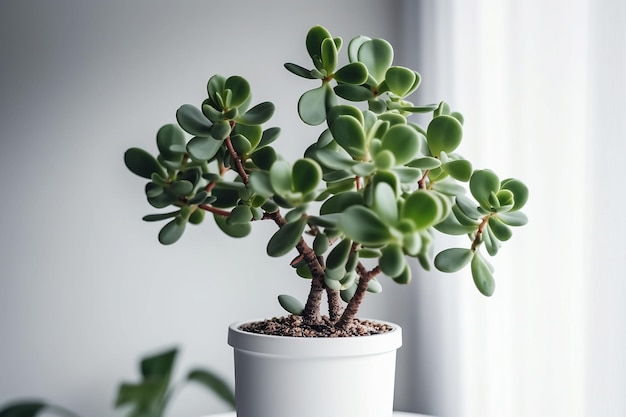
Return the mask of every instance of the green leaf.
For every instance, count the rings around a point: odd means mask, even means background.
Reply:
[[[329,127],[337,143],[344,149],[355,159],[363,160],[367,155],[365,132],[364,132],[362,124],[355,117],[345,115],[337,117]]]
[[[398,221],[398,212],[397,197],[394,191],[390,185],[382,181],[375,186],[372,208],[379,216],[383,222],[390,225],[395,225]]]
[[[363,195],[355,191],[349,191],[344,193],[338,194],[331,197],[323,203],[320,209],[320,214],[324,215],[332,213],[339,213],[343,211],[347,208],[354,205],[363,205]]]
[[[303,78],[310,79],[316,79],[311,74],[310,70],[296,64],[290,63],[285,63],[284,66],[287,70],[294,74]]]
[[[315,57],[322,58],[322,44],[325,39],[331,39],[332,42],[332,37],[328,30],[322,26],[317,25],[311,28],[307,33],[305,42],[307,51],[310,57],[315,61]]]
[[[167,124],[160,128],[157,134],[157,146],[161,155],[167,160],[175,160],[179,161],[183,155],[177,151],[172,151],[172,148],[181,147],[184,151],[186,143],[185,137],[183,131],[177,126],[173,124]]]
[[[510,228],[506,225],[497,217],[491,216],[488,221],[489,226],[493,232],[493,234],[497,239],[501,241],[505,241],[509,240],[512,236],[512,232]]]
[[[276,140],[279,136],[281,131],[281,129],[277,127],[273,127],[267,129],[263,131],[261,139],[258,144],[256,148],[261,148],[266,146],[270,144]]]
[[[477,288],[483,295],[487,296],[491,296],[495,289],[495,282],[492,274],[489,267],[485,262],[482,256],[480,253],[476,253],[471,262],[471,271],[474,282]]]
[[[230,215],[227,220],[228,223],[232,225],[242,224],[249,223],[252,219],[252,213],[250,207],[246,205],[239,205],[234,207],[231,211]]]
[[[500,181],[496,174],[490,170],[485,169],[483,170],[475,170],[471,177],[469,184],[470,192],[479,203],[483,209],[490,211],[492,205],[490,201],[490,197],[491,193],[496,193],[500,187]]]
[[[301,239],[306,226],[306,218],[302,217],[300,220],[283,225],[270,239],[267,246],[267,254],[272,257],[279,257],[285,255],[294,248]]]
[[[465,267],[470,262],[474,255],[474,251],[464,248],[451,248],[444,250],[437,255],[434,260],[434,264],[437,269],[443,272],[453,273],[458,271]]]
[[[368,77],[368,73],[367,68],[363,63],[359,62],[353,62],[344,66],[335,72],[335,80],[341,83],[345,83],[353,85],[360,85],[366,82]]]
[[[192,183],[190,181],[184,180],[180,180],[172,183],[170,187],[170,190],[174,193],[179,196],[186,196],[192,192],[194,187]]]
[[[466,160],[460,159],[447,162],[442,164],[441,168],[453,178],[459,181],[466,182],[470,179],[472,172],[472,163]]]
[[[489,255],[494,256],[497,254],[501,246],[500,242],[495,236],[491,227],[485,227],[482,234],[482,240]]]
[[[381,256],[379,259],[379,266],[384,274],[392,278],[399,276],[407,266],[407,263],[401,246],[395,243],[391,243],[381,249]]]
[[[211,135],[212,122],[206,117],[200,109],[190,104],[186,104],[177,109],[176,116],[177,120],[181,128],[192,135],[207,137]]]
[[[371,39],[362,43],[358,49],[358,61],[362,62],[366,66],[371,77],[378,83],[382,82],[385,78],[385,74],[393,62],[393,49],[390,43],[383,39]]]
[[[238,155],[247,155],[253,147],[250,142],[244,135],[238,134],[231,137],[231,143],[234,149]]]
[[[524,213],[517,211],[513,212],[503,213],[498,213],[497,216],[502,222],[510,226],[522,226],[528,223],[528,218]]]
[[[139,176],[151,180],[153,172],[163,177],[166,175],[160,164],[158,162],[150,153],[140,148],[129,148],[124,155],[124,161],[126,166],[130,171]]]
[[[276,151],[271,147],[268,146],[258,149],[250,155],[250,157],[256,166],[262,170],[269,170],[278,157]]]
[[[359,205],[354,205],[345,209],[340,216],[339,223],[339,227],[344,234],[349,238],[361,244],[375,246],[387,243],[392,239],[392,234],[388,226],[382,222],[376,213],[366,207]]]
[[[383,288],[379,281],[377,279],[373,278],[368,282],[367,291],[368,292],[375,294],[381,293]]]
[[[232,91],[230,102],[231,103],[227,103],[228,107],[237,107],[244,103],[249,99],[251,92],[250,86],[247,80],[240,76],[232,76],[225,80],[224,90],[228,89]]]
[[[509,190],[513,193],[514,197],[514,204],[510,211],[514,212],[522,208],[526,204],[529,195],[529,191],[526,185],[520,181],[515,179],[507,179],[502,182],[501,189]]]
[[[430,194],[433,192],[419,189],[414,192],[407,197],[404,204],[401,217],[410,220],[413,224],[416,230],[423,230],[436,224],[442,216],[443,208],[438,198]]]
[[[411,281],[412,275],[410,267],[407,264],[402,272],[398,275],[392,278],[396,283],[401,284],[407,284]]]
[[[420,157],[422,158],[415,159],[406,164],[407,166],[417,168],[424,170],[427,170],[439,168],[441,166],[441,162],[439,159],[432,157]]]
[[[315,237],[313,241],[313,248],[316,255],[320,256],[324,254],[329,248],[329,241],[328,236],[322,233],[318,233]]]
[[[235,238],[241,238],[247,236],[251,231],[251,223],[231,224],[228,222],[226,217],[214,215],[215,222],[222,231],[229,236]]]
[[[277,160],[272,166],[269,172],[269,177],[271,185],[275,192],[279,194],[286,194],[292,191],[293,187],[292,176],[292,171],[290,166],[288,162],[283,160]]]
[[[315,191],[322,178],[322,171],[319,165],[314,160],[307,158],[295,160],[292,170],[293,189],[304,194]]]
[[[209,80],[207,84],[207,92],[210,99],[212,100],[213,104],[218,104],[216,99],[217,95],[224,91],[225,83],[225,77],[217,74],[212,76]],[[220,106],[219,111],[223,110]]]
[[[321,56],[322,62],[324,69],[329,74],[333,73],[335,69],[337,64],[338,54],[337,47],[333,39],[327,38],[322,41],[321,46]]]
[[[260,125],[266,122],[273,116],[275,109],[274,103],[269,102],[262,102],[253,107],[241,116],[237,118],[237,122],[246,125]]]
[[[461,143],[463,132],[461,123],[456,119],[450,116],[442,115],[432,119],[427,129],[427,143],[432,155],[438,157],[441,152],[450,153],[454,151]]]
[[[374,97],[374,93],[368,88],[360,85],[345,84],[341,84],[334,87],[335,93],[340,97],[350,101],[358,102],[370,100]]]
[[[393,153],[397,165],[403,165],[413,159],[417,154],[420,148],[420,144],[418,134],[414,129],[406,125],[394,125],[386,131],[382,138],[381,150],[388,150]]]
[[[458,207],[463,213],[466,216],[471,219],[479,219],[482,215],[478,209],[478,205],[471,200],[471,199],[464,195],[457,195],[455,198],[455,202]]]
[[[167,386],[166,382],[161,377],[157,379],[146,381],[140,384],[134,384],[124,383],[120,385],[116,399],[115,406],[118,407],[129,404],[134,404],[135,410],[135,415],[148,415],[154,413],[163,397]]]
[[[349,62],[354,62],[358,61],[358,51],[361,45],[365,42],[371,39],[371,38],[361,35],[351,39],[348,45],[348,52]]]
[[[187,380],[199,383],[214,393],[233,408],[235,407],[235,399],[233,390],[227,382],[215,373],[200,369],[195,369],[190,371],[187,377]]]
[[[400,97],[404,97],[413,90],[413,87],[416,81],[417,75],[415,72],[408,68],[398,66],[394,66],[389,68],[386,72],[384,79],[391,92]]]
[[[326,120],[327,98],[328,94],[334,93],[327,83],[323,83],[320,87],[305,92],[300,98],[298,102],[298,113],[302,121],[307,124],[315,126],[319,125]]]
[[[180,239],[184,232],[187,220],[179,216],[174,219],[166,224],[160,231],[158,237],[159,242],[164,245],[169,245],[174,243]]]
[[[144,358],[140,363],[141,374],[145,379],[156,378],[167,378],[171,375],[177,354],[177,349],[173,348],[157,354]]]
[[[47,403],[36,401],[31,401],[27,402],[19,402],[7,405],[6,407],[0,410],[0,417],[34,417],[47,407]]]
[[[197,161],[207,161],[212,159],[217,153],[221,147],[224,141],[216,140],[210,137],[194,137],[188,142],[187,147],[187,151],[192,158]]]
[[[152,222],[159,221],[174,217],[180,213],[180,209],[172,212],[148,215],[145,216],[141,219],[147,222]]]
[[[352,245],[352,241],[349,239],[342,239],[329,253],[326,259],[326,265],[327,269],[336,269],[340,268],[344,270],[347,261],[351,251]]]

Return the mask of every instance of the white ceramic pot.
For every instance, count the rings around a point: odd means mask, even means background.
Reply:
[[[393,330],[387,333],[368,336],[335,338],[304,338],[261,335],[238,330],[243,323],[233,323],[229,328],[228,343],[234,348],[235,370],[235,388],[237,417],[392,417],[396,353],[402,342],[401,328],[390,322]]]

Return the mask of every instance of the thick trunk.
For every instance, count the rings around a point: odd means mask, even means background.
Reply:
[[[359,281],[355,292],[336,325],[339,328],[345,328],[350,325],[353,319],[355,318],[359,308],[365,296],[369,282],[373,278],[380,272],[378,267],[368,272],[360,262],[357,267],[357,271],[359,275]]]

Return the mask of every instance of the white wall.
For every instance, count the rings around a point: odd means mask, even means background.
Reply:
[[[183,348],[178,368],[180,375],[193,364],[211,368],[231,379],[231,351],[225,341],[227,325],[232,321],[283,313],[274,298],[280,291],[304,296],[308,284],[294,277],[285,259],[266,259],[264,245],[274,227],[258,224],[253,239],[239,241],[223,238],[211,223],[192,229],[172,248],[157,244],[158,226],[139,220],[151,210],[143,197],[143,181],[126,170],[121,159],[126,148],[136,145],[153,150],[156,131],[161,125],[173,122],[175,110],[183,103],[199,104],[205,96],[206,81],[212,73],[241,74],[250,80],[257,101],[274,100],[278,110],[271,123],[282,127],[287,156],[298,155],[320,130],[299,125],[294,107],[301,92],[313,84],[286,73],[283,62],[309,63],[303,45],[307,29],[320,23],[345,40],[362,33],[393,40],[396,27],[394,2],[364,0],[300,2],[289,1],[165,2],[141,1],[100,2],[24,0],[0,4],[0,188],[2,197],[0,231],[0,405],[16,397],[35,396],[65,405],[83,415],[103,416],[110,413],[118,382],[137,378],[136,359],[149,352],[176,344]],[[223,405],[200,389],[191,388],[178,396],[170,415],[194,416],[224,409]],[[379,311],[381,300],[371,299],[371,311]]]

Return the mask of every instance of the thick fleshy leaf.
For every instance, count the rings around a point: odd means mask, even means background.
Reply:
[[[358,61],[358,51],[361,45],[365,42],[372,39],[362,35],[352,38],[348,45],[348,54],[349,62],[354,62]]]
[[[472,219],[477,219],[481,217],[481,214],[476,203],[466,196],[464,195],[457,195],[455,198],[455,203],[464,214],[468,217]]]
[[[151,179],[153,174],[155,173],[163,177],[165,176],[165,172],[156,159],[148,152],[140,148],[129,148],[124,155],[124,161],[126,166],[130,171],[139,176],[147,179]]]
[[[470,161],[460,159],[451,161],[445,163],[441,166],[443,170],[455,179],[459,181],[466,182],[470,179],[472,172],[472,165]]]
[[[322,171],[319,165],[314,160],[306,158],[296,160],[292,169],[292,179],[294,191],[301,192],[304,194],[314,191],[319,184],[322,178]]]
[[[488,224],[492,231],[494,236],[501,241],[505,241],[509,240],[512,236],[512,232],[510,228],[499,219],[493,216],[489,218]]]
[[[337,64],[338,54],[337,47],[333,39],[327,38],[322,41],[321,48],[321,57],[324,70],[329,74],[333,73],[335,69]]]
[[[249,223],[252,219],[252,213],[250,207],[246,205],[238,205],[232,209],[230,215],[227,220],[228,223],[232,225]]]
[[[331,124],[330,129],[336,142],[351,155],[354,159],[364,159],[367,154],[365,133],[361,124],[357,119],[351,116],[339,116]]]
[[[352,241],[349,239],[342,239],[339,243],[334,246],[329,253],[326,259],[326,267],[329,269],[336,269],[341,268],[345,273],[345,266],[351,251],[352,245]]]
[[[358,102],[370,100],[374,97],[374,93],[368,88],[360,85],[345,84],[341,84],[334,87],[335,93],[340,97],[350,101]]]
[[[470,192],[479,203],[482,208],[486,210],[491,210],[492,203],[490,200],[491,193],[496,193],[500,187],[500,182],[498,176],[491,170],[483,169],[485,170],[475,170],[471,177],[469,183]]]
[[[528,199],[529,193],[528,189],[526,185],[520,181],[515,179],[507,179],[502,182],[501,188],[504,189],[509,190],[513,193],[514,197],[514,204],[510,211],[514,212],[522,208],[526,203]]]
[[[362,194],[355,191],[351,191],[339,194],[338,194],[331,197],[323,203],[320,209],[320,214],[324,215],[332,213],[339,213],[343,211],[347,208],[354,205],[363,205],[363,198]]]
[[[336,71],[334,77],[337,82],[350,84],[355,85],[360,85],[366,82],[368,77],[368,73],[367,68],[363,63],[359,62],[353,62],[344,66]]]
[[[257,167],[263,170],[269,170],[273,164],[277,159],[277,154],[274,148],[268,146],[259,149],[252,153],[250,157]]]
[[[418,134],[414,129],[406,125],[394,125],[386,131],[382,139],[381,150],[388,150],[393,153],[397,165],[403,165],[415,158],[420,148],[420,144]]]
[[[304,217],[300,219],[300,220],[283,225],[270,239],[267,246],[267,255],[274,257],[279,257],[285,255],[295,247],[301,238],[307,223]]]
[[[364,125],[364,115],[362,111],[357,107],[353,105],[346,104],[342,104],[333,107],[328,111],[327,118],[329,126],[333,124],[336,119],[341,116],[350,116],[357,120],[360,125]],[[318,146],[322,147],[318,142]]]
[[[381,249],[381,256],[379,259],[379,265],[383,273],[388,276],[393,278],[399,276],[403,272],[407,265],[407,263],[401,246],[394,243],[392,243]]]
[[[210,98],[213,102],[213,104],[216,104],[215,97],[224,90],[225,83],[226,79],[222,76],[217,74],[211,77],[207,83],[207,92]],[[221,112],[222,108],[217,109]]]
[[[232,407],[235,408],[235,399],[233,390],[227,382],[217,374],[201,369],[192,369],[187,376],[187,380],[199,383],[212,392]]]
[[[416,230],[423,230],[436,224],[438,220],[442,217],[443,208],[438,198],[434,197],[431,192],[419,189],[414,192],[406,198],[402,212],[402,218],[410,220],[413,224]]]
[[[260,125],[268,121],[272,116],[274,114],[275,108],[274,104],[270,102],[263,102],[258,104],[250,109],[245,113],[237,118],[237,122],[247,125]]]
[[[410,267],[407,264],[402,272],[398,275],[392,278],[396,283],[401,284],[407,284],[411,281],[412,275]]]
[[[0,417],[34,417],[36,416],[47,407],[46,403],[38,401],[25,401],[9,404],[4,408],[0,410]]]
[[[263,133],[263,128],[259,125],[249,125],[237,124],[233,130],[232,135],[239,134],[243,136],[247,139],[250,144],[252,149],[256,149],[262,139]]]
[[[373,39],[363,42],[359,47],[357,55],[359,61],[365,64],[371,77],[378,83],[382,82],[384,80],[386,72],[393,62],[393,49],[390,43],[383,39]]]
[[[474,282],[476,286],[481,293],[486,296],[491,296],[495,289],[495,282],[491,271],[480,253],[478,253],[472,258],[471,265],[471,271]]]
[[[206,161],[212,159],[217,153],[222,146],[223,142],[209,137],[194,137],[188,142],[187,147],[187,151],[192,158],[197,161]]]
[[[450,273],[459,271],[469,263],[474,255],[472,250],[464,248],[450,248],[445,250],[444,250],[437,255],[434,260],[434,264],[437,269],[441,271]]]
[[[251,223],[230,224],[227,220],[227,218],[222,216],[214,215],[215,221],[219,228],[226,234],[231,237],[237,238],[241,238],[247,236],[251,231]]]
[[[374,192],[374,196],[372,206],[372,208],[386,224],[393,225],[398,222],[398,214],[397,197],[393,189],[389,184],[383,182],[376,185]]]
[[[421,157],[409,162],[409,163],[405,164],[410,167],[413,167],[425,170],[435,169],[441,167],[441,162],[439,159],[431,157]]]
[[[456,119],[450,116],[442,115],[432,119],[427,129],[427,140],[428,146],[433,156],[439,156],[441,152],[451,153],[459,146],[462,140],[463,131],[461,123]]]
[[[332,37],[328,30],[322,26],[317,25],[313,27],[308,31],[305,42],[307,51],[308,51],[310,57],[315,61],[315,57],[321,58],[322,54],[322,42],[329,37],[332,41]]]
[[[377,214],[371,210],[363,206],[358,205],[354,205],[345,209],[340,216],[339,222],[339,226],[342,232],[349,238],[359,243],[376,246],[386,243],[392,238],[392,234],[388,226],[380,220]]]
[[[257,148],[265,147],[273,142],[279,137],[281,130],[281,129],[277,127],[273,127],[267,129],[263,131],[261,138],[257,146]]]
[[[180,160],[183,156],[180,152],[172,151],[172,146],[175,149],[182,146],[183,152],[184,153],[186,142],[183,131],[177,126],[173,124],[167,124],[160,128],[157,134],[157,146],[161,155],[167,160]]]
[[[463,235],[471,233],[476,231],[476,226],[471,226],[473,227],[463,225],[457,220],[453,213],[450,213],[446,218],[434,226],[436,230],[449,235]]]
[[[385,78],[386,83],[392,93],[400,97],[403,97],[412,91],[417,75],[415,72],[408,68],[397,66],[393,66],[386,71]]]
[[[192,135],[197,136],[202,136],[207,137],[211,135],[212,122],[206,117],[200,109],[190,104],[186,104],[177,109],[176,116],[177,120],[181,128]]]
[[[519,211],[514,211],[516,212],[500,213],[497,216],[502,222],[510,226],[522,226],[528,223],[528,217],[523,213]]]
[[[284,66],[287,70],[294,74],[303,78],[310,79],[314,79],[316,78],[311,75],[311,71],[308,69],[293,63],[285,63]]]
[[[240,76],[230,76],[225,82],[224,89],[228,89],[232,91],[230,102],[225,104],[229,107],[237,107],[244,103],[249,99],[251,92],[250,85],[246,79]]]
[[[287,194],[293,190],[292,173],[291,167],[287,161],[281,160],[277,160],[272,166],[269,172],[269,177],[271,185],[275,192],[279,194]]]
[[[327,94],[334,94],[330,86],[326,82],[319,87],[305,92],[300,98],[298,102],[298,112],[301,120],[307,124],[315,126],[319,125],[326,120],[327,98]]]
[[[282,294],[278,296],[279,304],[288,312],[294,315],[302,315],[305,307],[304,304],[294,297],[286,294]]]
[[[322,233],[320,233],[315,236],[313,243],[313,248],[316,254],[316,255],[320,256],[324,254],[329,248],[329,241],[328,236]]]
[[[180,209],[175,211],[167,213],[163,213],[148,215],[145,216],[141,219],[147,222],[152,222],[159,221],[174,217],[180,213]]]
[[[250,141],[244,136],[240,134],[231,136],[231,143],[234,149],[238,155],[247,155],[252,148]]]
[[[165,225],[160,231],[158,237],[159,242],[164,245],[170,245],[174,243],[180,239],[184,232],[187,221],[183,217],[178,216]]]

